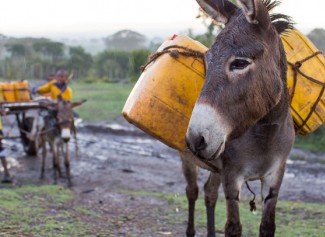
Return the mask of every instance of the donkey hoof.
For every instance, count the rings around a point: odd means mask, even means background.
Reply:
[[[4,183],[12,183],[12,180],[10,176],[5,174],[1,182]]]

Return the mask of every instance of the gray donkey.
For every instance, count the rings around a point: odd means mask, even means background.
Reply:
[[[46,144],[48,143],[53,154],[53,165],[54,183],[57,183],[57,175],[62,176],[60,165],[60,151],[63,151],[65,168],[68,184],[70,188],[72,185],[70,170],[69,149],[69,141],[72,134],[76,135],[76,129],[74,123],[73,108],[82,105],[86,100],[75,102],[66,101],[59,97],[57,102],[44,102],[42,105],[45,109],[47,111],[47,115],[43,117],[38,117],[38,124],[41,120],[38,130],[37,137],[39,137],[38,142],[38,146],[42,148],[42,161],[40,178],[43,179],[44,177],[45,166],[45,162],[47,154]],[[32,126],[34,127],[38,125]]]
[[[215,20],[224,24],[224,28],[216,38],[215,42],[205,55],[206,76],[203,88],[193,110],[186,136],[186,140],[189,150],[180,154],[183,162],[183,172],[188,184],[186,190],[189,207],[188,227],[186,233],[188,237],[195,236],[194,219],[195,202],[198,196],[198,187],[196,182],[197,172],[197,166],[205,168],[211,171],[209,178],[204,187],[207,212],[207,236],[211,237],[215,236],[214,212],[220,184],[222,184],[226,199],[227,213],[227,221],[225,227],[225,236],[230,237],[242,236],[242,229],[239,212],[239,202],[241,187],[245,181],[260,180],[262,187],[263,212],[260,227],[260,237],[270,237],[275,235],[275,212],[279,191],[285,171],[286,162],[293,144],[295,136],[292,117],[289,108],[288,96],[286,80],[287,65],[285,53],[279,35],[292,27],[287,16],[279,14],[269,15],[269,11],[279,4],[270,0],[238,0],[241,9],[226,0],[196,0],[202,9]]]

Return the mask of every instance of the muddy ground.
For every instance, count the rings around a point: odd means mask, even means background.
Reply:
[[[120,190],[152,192],[160,192],[173,194],[184,193],[185,183],[181,170],[181,163],[176,151],[147,135],[118,117],[111,123],[83,123],[79,126],[78,142],[80,150],[79,160],[75,160],[73,140],[70,145],[73,181],[74,185],[72,189],[76,194],[76,204],[86,206],[90,209],[107,216],[108,222],[98,223],[98,225],[107,226],[109,232],[108,236],[184,236],[186,225],[172,225],[165,222],[163,217],[172,211],[166,207],[167,203],[153,197],[139,197],[122,192]],[[294,149],[290,159],[287,164],[287,169],[280,194],[280,199],[304,202],[325,203],[325,154],[316,154]],[[40,163],[39,158],[25,156],[18,140],[7,140],[6,145],[9,151],[10,168],[15,185],[38,184],[52,183],[52,170],[49,158],[48,161],[45,181],[39,181]],[[201,188],[208,175],[207,171],[201,170],[198,179]],[[252,189],[259,194],[259,182],[251,182]],[[131,221],[124,221],[120,219],[121,215],[133,220]],[[245,187],[243,187],[243,195],[250,195]],[[198,230],[198,236],[203,236],[204,230]],[[62,179],[59,184],[66,185],[66,181]],[[159,210],[159,215],[155,212],[150,210]]]

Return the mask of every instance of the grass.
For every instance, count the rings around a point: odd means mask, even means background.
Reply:
[[[80,107],[76,109],[76,110],[83,119],[89,121],[108,121],[112,120],[115,116],[120,115],[124,105],[134,85],[133,83],[128,84],[112,83],[92,83],[76,82],[71,85],[74,95],[74,101],[82,99],[87,99],[87,102]]]
[[[88,209],[82,206],[77,206],[73,204],[74,197],[72,191],[63,187],[54,185],[47,185],[45,186],[29,186],[17,187],[6,189],[0,189],[0,236],[40,236],[44,237],[51,236],[67,237],[82,236],[109,236],[109,227],[115,228],[118,223],[123,222],[133,222],[128,217],[121,215],[116,218],[120,221],[115,222],[111,219],[105,219],[105,215],[102,215],[94,210]],[[288,202],[286,201],[279,201],[277,208],[276,224],[277,224],[276,236],[297,237],[323,237],[325,232],[325,221],[324,217],[325,209],[325,205],[317,204]],[[182,226],[186,225],[187,211],[187,201],[184,194],[179,195],[154,192],[138,192],[122,191],[125,195],[134,196],[151,197],[166,201],[166,205],[148,210],[148,212],[156,212],[156,215],[168,225],[173,226]],[[243,199],[241,202],[240,214],[243,227],[243,236],[247,237],[258,236],[258,230],[261,217],[261,207],[257,202],[257,214],[252,214],[249,210],[249,200]],[[216,228],[218,232],[223,232],[226,218],[225,199],[221,196],[218,201],[216,212]],[[203,198],[199,198],[196,207],[196,228],[205,231],[206,222],[205,207]],[[98,223],[106,223],[103,225],[96,226]],[[165,215],[160,215],[162,211]]]
[[[0,237],[15,236],[32,236],[49,237],[53,236],[64,237],[91,236],[110,236],[110,228],[117,228],[118,223],[131,222],[133,221],[122,213],[119,217],[117,213],[115,220],[110,219],[100,212],[79,205],[74,203],[75,198],[72,191],[63,187],[54,185],[47,185],[45,186],[27,186],[4,189],[0,189]],[[325,206],[320,204],[300,203],[283,201],[279,201],[277,208],[276,224],[277,224],[276,236],[281,237],[323,237],[325,228]],[[153,192],[140,192],[120,191],[130,196],[149,197],[156,198],[165,201],[167,204],[160,207],[146,210],[163,221],[168,226],[181,226],[185,228],[187,215],[187,201],[184,194],[176,195]],[[249,200],[243,198],[240,210],[243,229],[243,236],[247,237],[258,236],[258,230],[261,217],[261,206],[257,205],[258,211],[256,215],[252,214],[249,210]],[[225,199],[221,196],[218,201],[216,212],[216,228],[218,232],[223,232],[226,216],[225,203]],[[205,208],[202,196],[197,202],[196,209],[196,228],[200,229],[200,233],[205,232],[206,221]],[[152,225],[153,230],[159,227]],[[138,236],[128,232],[131,236]]]
[[[320,204],[299,203],[284,201],[279,201],[277,206],[276,223],[277,227],[276,232],[276,236],[281,237],[323,237],[325,233],[325,206]],[[160,193],[150,193],[139,192],[130,194],[136,196],[155,196],[160,199],[167,201],[169,205],[168,208],[169,213],[165,220],[170,223],[178,225],[183,225],[186,223],[187,207],[187,200],[185,195],[167,195]],[[252,214],[249,210],[249,200],[243,199],[241,201],[240,214],[243,230],[243,236],[248,237],[258,236],[259,225],[261,218],[261,205],[257,205],[257,214]],[[225,201],[224,197],[220,197],[217,204],[216,211],[216,230],[223,233],[226,217]],[[197,200],[195,219],[196,228],[202,228],[205,232],[206,224],[206,216],[203,198]]]
[[[297,136],[296,139],[295,143],[295,147],[305,150],[308,150],[314,152],[325,152],[325,134],[310,134],[306,136]]]
[[[96,234],[101,232],[104,233],[104,230],[97,229],[89,223],[85,223],[82,219],[83,217],[92,215],[91,211],[85,210],[82,208],[73,208],[72,205],[74,198],[72,191],[60,186],[49,185],[47,186],[25,186],[20,188],[0,189],[0,236],[38,236],[42,237],[49,236],[67,237],[74,236],[92,236],[94,230],[96,230]],[[97,214],[94,213],[92,218]]]

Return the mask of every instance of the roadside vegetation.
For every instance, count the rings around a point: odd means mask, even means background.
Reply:
[[[1,200],[0,205],[0,237],[14,236],[18,237],[23,236],[41,236],[39,237],[54,236],[60,237],[69,236],[93,236],[95,228],[97,236],[104,236],[107,231],[89,222],[89,218],[97,219],[104,218],[97,214],[83,208],[73,206],[74,195],[72,191],[63,187],[51,185],[39,186],[27,186],[4,189],[5,185],[1,184],[0,195]]]
[[[109,212],[105,214],[99,212],[95,212],[86,208],[75,202],[76,198],[71,190],[65,188],[60,186],[48,185],[44,186],[26,186],[0,190],[0,196],[1,200],[0,205],[0,236],[38,236],[47,237],[52,236],[63,237],[67,236],[71,237],[84,236],[113,236],[117,229],[133,221],[135,226],[142,222],[133,218],[135,217],[122,214],[115,216],[109,216]],[[322,237],[325,224],[323,217],[324,205],[316,204],[285,202],[279,202],[277,209],[277,236],[295,237],[299,236]],[[187,214],[187,201],[184,194],[177,195],[158,193],[154,193],[132,192],[120,190],[119,193],[134,197],[150,197],[164,202],[164,208],[159,207],[151,209],[152,215],[169,226],[185,226]],[[252,214],[249,210],[249,200],[241,200],[241,219],[243,227],[243,235],[249,237],[258,235],[259,224],[261,217],[261,205],[257,206],[257,214]],[[219,233],[223,232],[226,217],[225,202],[224,197],[221,196],[216,209],[216,228]],[[196,208],[196,225],[200,232],[205,232],[206,219],[205,206],[202,198],[198,200]],[[152,226],[152,233],[155,233],[155,226]],[[129,236],[138,236],[135,234],[129,233]],[[172,237],[173,229],[167,231],[169,231]]]

